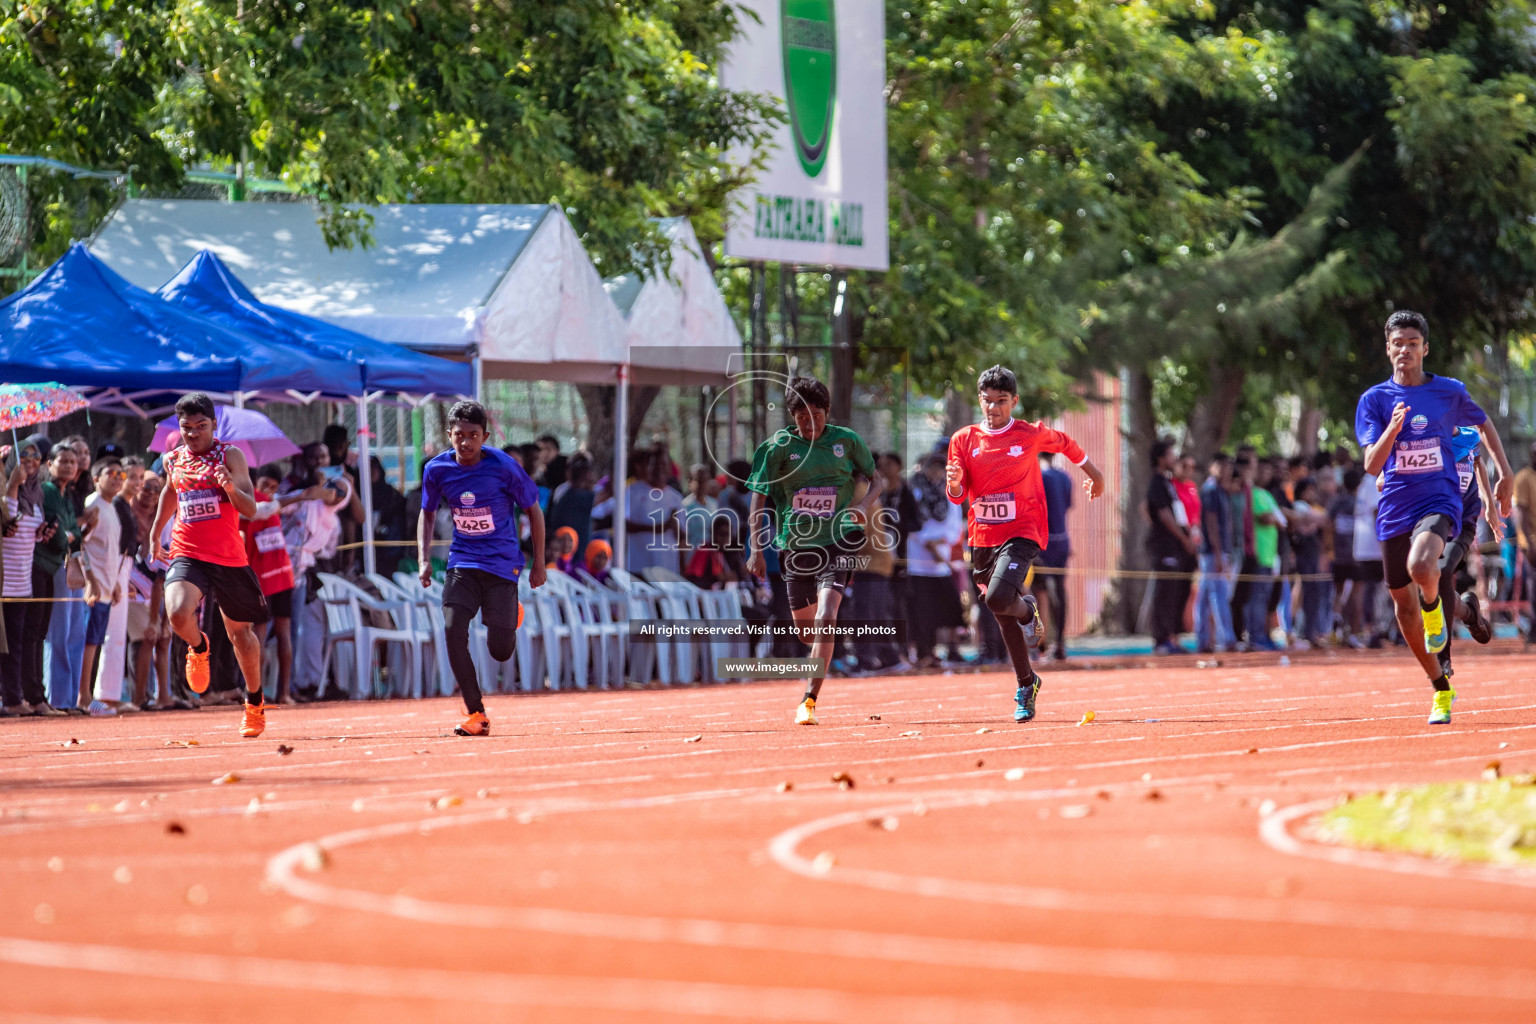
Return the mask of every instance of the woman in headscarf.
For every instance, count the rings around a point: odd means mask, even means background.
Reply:
[[[606,586],[609,582],[610,575],[609,568],[612,558],[612,547],[608,541],[601,539],[593,539],[587,544],[584,554],[587,571],[598,582]]]
[[[27,440],[17,451],[17,461],[7,479],[3,503],[3,534],[0,538],[0,560],[4,573],[0,596],[7,649],[0,656],[0,716],[32,714],[31,699],[43,700],[40,684],[35,693],[26,693],[22,684],[24,639],[41,629],[28,625],[29,614],[41,611],[42,605],[23,600],[33,596],[33,557],[36,544],[44,531],[43,497],[40,473],[47,441],[41,434]]]

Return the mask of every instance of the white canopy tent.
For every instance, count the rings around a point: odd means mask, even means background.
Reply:
[[[438,354],[461,353],[477,360],[477,382],[489,377],[619,385],[615,425],[618,439],[627,438],[628,384],[700,385],[726,382],[742,342],[689,222],[679,217],[660,223],[674,245],[670,275],[646,280],[630,274],[604,284],[561,209],[546,205],[395,205],[372,208],[372,246],[331,250],[326,244],[312,203],[129,200],[119,207],[89,244],[92,251],[129,280],[153,291],[169,279],[197,252],[209,248],[264,302],[320,318],[379,339]],[[617,442],[614,478],[621,489],[628,470],[626,444]],[[616,555],[625,550],[623,515],[616,517]],[[359,424],[367,423],[367,407],[375,395],[359,399]],[[362,494],[371,527],[371,489],[365,481]],[[360,456],[367,457],[368,432],[359,430]],[[373,557],[370,531],[364,555],[371,572]]]
[[[604,284],[617,309],[624,317],[629,358],[615,405],[615,487],[622,488],[627,475],[628,383],[701,386],[726,383],[739,360],[743,342],[688,219],[671,217],[657,223],[671,241],[671,263],[668,275],[645,278],[633,272],[607,279]],[[615,558],[627,548],[625,516],[619,514],[614,519]]]
[[[600,278],[561,209],[546,205],[391,205],[372,208],[371,246],[333,249],[326,244],[312,203],[129,200],[116,210],[89,245],[94,253],[135,284],[157,289],[201,249],[212,250],[264,302],[317,317],[380,339],[423,351],[464,353],[477,361],[477,393],[484,377],[615,383],[626,354],[623,321],[605,294]],[[374,571],[371,483],[364,472],[360,489],[365,509],[365,568]],[[367,466],[371,431],[358,430],[360,461]],[[366,426],[372,394],[358,399],[358,423]]]

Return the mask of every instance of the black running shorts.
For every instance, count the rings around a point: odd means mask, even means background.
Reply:
[[[261,592],[257,578],[249,566],[227,566],[182,556],[173,559],[167,572],[165,581],[167,589],[174,583],[183,582],[193,586],[206,595],[211,595],[223,615],[232,622],[251,623],[264,623],[270,620],[270,608]]]
[[[1434,513],[1422,517],[1411,531],[1381,541],[1385,580],[1389,590],[1397,590],[1408,586],[1412,581],[1408,568],[1408,558],[1414,538],[1425,532],[1434,533],[1447,543],[1457,531],[1457,525],[1451,517],[1441,513]]]
[[[478,612],[485,627],[516,630],[518,623],[518,582],[484,570],[473,568],[449,568],[446,573],[442,605],[463,609],[471,615]]]
[[[1042,552],[1038,543],[1028,538],[1014,537],[997,546],[989,547],[972,547],[971,552],[972,580],[979,594],[985,596],[992,587],[993,578],[997,577],[999,585],[1007,585],[1020,595],[1026,593],[1025,582],[1032,565]]]
[[[864,531],[854,530],[833,545],[784,550],[780,556],[781,574],[785,581],[791,612],[817,604],[820,590],[844,590],[848,585],[854,572],[861,564],[861,554],[864,544]]]

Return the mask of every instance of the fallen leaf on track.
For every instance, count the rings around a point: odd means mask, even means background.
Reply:
[[[62,747],[83,746],[82,741],[72,737],[67,741],[60,744]]]
[[[1025,773],[1023,768],[1013,768],[1008,770],[1003,774],[1006,781],[1018,781],[1023,779]]]
[[[1482,779],[1489,781],[1494,781],[1500,778],[1501,772],[1501,761],[1495,760],[1488,763],[1482,771]]]
[[[212,780],[212,784],[219,785],[235,784],[241,781],[241,777],[235,773],[231,772]]]
[[[498,796],[498,791],[494,789],[484,788],[477,791],[477,798],[482,799],[491,799]]]
[[[166,833],[172,835],[187,835],[187,830],[181,823],[174,821],[166,822],[165,829]]]
[[[1069,805],[1061,807],[1058,812],[1060,816],[1065,819],[1077,819],[1084,818],[1092,814],[1092,809],[1091,805],[1082,804],[1080,805]]]
[[[790,792],[793,788],[793,783],[786,781],[777,784],[775,792],[782,793]]]
[[[1081,720],[1076,725],[1081,726],[1093,722],[1096,718],[1096,712],[1091,710],[1085,712]]]
[[[992,730],[988,727],[981,727],[976,730],[976,734],[983,734],[990,733]]]
[[[877,818],[870,818],[867,822],[870,827],[886,831],[895,831],[899,826],[899,819],[894,816],[885,816]]]
[[[200,745],[199,740],[166,740],[163,745],[167,747],[190,747]]]
[[[440,797],[435,803],[436,809],[442,810],[462,805],[463,801],[461,797],[455,795]]]
[[[690,737],[684,738],[682,742],[689,743],[701,742],[702,738],[702,734],[701,734]]]
[[[1248,754],[1255,754],[1259,753],[1258,748],[1249,748],[1246,752]]]
[[[838,771],[831,776],[831,781],[836,784],[842,789],[847,790],[855,787],[854,779],[846,772]]]
[[[1156,789],[1151,789],[1145,794],[1143,799],[1150,801],[1162,801],[1164,798],[1160,791]]]
[[[812,863],[813,870],[820,874],[825,874],[829,872],[836,863],[835,855],[828,851],[824,851],[817,854]]]
[[[281,756],[286,756],[290,754],[294,751],[294,748],[285,744],[280,744],[277,749],[277,753]]]
[[[921,738],[921,732],[916,730],[911,730],[900,733],[899,736],[905,738]]]
[[[868,720],[877,722],[882,720],[882,716],[878,714],[868,716]]]

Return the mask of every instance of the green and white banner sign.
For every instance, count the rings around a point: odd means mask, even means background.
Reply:
[[[884,27],[884,4],[875,0],[750,0],[742,5],[758,14],[759,24],[745,17],[745,34],[734,43],[720,76],[727,88],[772,94],[780,99],[789,117],[777,132],[774,149],[756,183],[733,196],[725,245],[726,255],[743,259],[882,270],[888,268]]]

